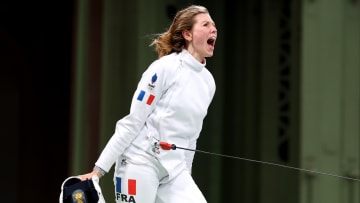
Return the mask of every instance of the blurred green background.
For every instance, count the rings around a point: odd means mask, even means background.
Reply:
[[[214,57],[207,59],[207,66],[214,76],[217,86],[217,91],[208,112],[198,144],[197,149],[355,178],[359,179],[360,144],[359,133],[360,99],[360,0],[258,0],[224,1],[207,0],[197,1],[173,0],[134,0],[130,1],[110,0],[66,0],[42,2],[7,2],[0,5],[1,75],[2,148],[1,187],[2,202],[58,202],[62,180],[70,176],[89,172],[102,149],[114,131],[116,121],[128,113],[132,95],[141,74],[156,57],[156,53],[148,46],[152,35],[165,31],[176,11],[191,4],[199,4],[207,7],[217,26],[218,34]],[[359,203],[359,181],[352,181],[325,175],[314,174],[263,164],[196,153],[193,166],[193,177],[210,203],[233,202],[254,203]],[[112,171],[100,181],[107,202],[114,202]]]

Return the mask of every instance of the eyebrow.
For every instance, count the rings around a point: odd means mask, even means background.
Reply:
[[[199,22],[200,23],[210,23],[214,25],[215,25],[215,22],[213,21],[208,20],[204,20]]]

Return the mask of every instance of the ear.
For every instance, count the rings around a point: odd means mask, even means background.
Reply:
[[[188,30],[184,30],[183,32],[182,30],[182,36],[183,36],[185,40],[190,41],[192,40],[192,33],[189,31]]]

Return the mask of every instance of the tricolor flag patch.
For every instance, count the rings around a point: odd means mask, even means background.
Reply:
[[[141,101],[145,100],[143,99],[146,98],[145,101],[146,99],[146,104],[151,105],[153,101],[155,98],[156,97],[152,94],[147,95],[147,94],[148,93],[143,90],[141,90],[137,98],[137,100]]]
[[[122,178],[120,177],[116,177],[116,192],[124,194],[132,195],[136,195],[136,180],[134,179],[128,179],[127,182],[127,188],[123,189],[122,186]]]
[[[146,103],[149,105],[151,105],[155,97],[154,95],[150,94],[148,98]]]

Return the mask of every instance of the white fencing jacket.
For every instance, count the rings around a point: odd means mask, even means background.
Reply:
[[[193,151],[177,150],[167,151],[160,149],[155,152],[153,145],[153,140],[164,141],[180,147],[196,149],[196,142],[202,128],[203,120],[207,113],[208,108],[213,98],[216,88],[213,76],[205,67],[206,63],[202,64],[184,49],[182,52],[164,56],[153,62],[143,74],[135,92],[133,97],[129,114],[117,122],[115,132],[105,147],[95,165],[108,172],[113,164],[118,160],[127,148],[135,148],[143,150],[147,154],[151,154],[156,157],[167,170],[170,178],[178,174],[178,172],[186,167],[190,172],[194,156]]]

